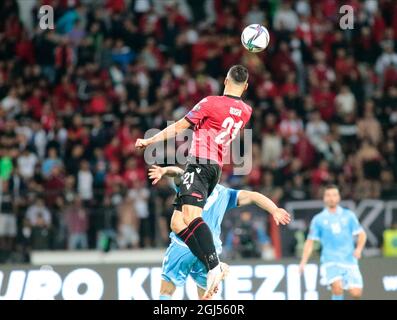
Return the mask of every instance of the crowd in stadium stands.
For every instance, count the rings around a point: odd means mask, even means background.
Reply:
[[[164,128],[168,121],[179,119],[204,96],[222,94],[224,74],[231,65],[241,63],[249,68],[250,78],[245,100],[255,108],[249,127],[253,130],[253,170],[248,176],[234,176],[230,165],[224,168],[222,182],[236,188],[248,188],[260,191],[279,203],[288,200],[319,198],[322,184],[334,182],[340,185],[343,197],[352,199],[373,198],[389,199],[396,192],[397,164],[397,2],[389,0],[322,0],[277,1],[273,0],[98,0],[46,0],[30,1],[2,0],[0,4],[0,177],[1,181],[0,260],[23,259],[31,249],[134,248],[166,245],[174,191],[166,179],[153,188],[147,180],[147,168],[142,153],[134,149],[135,140],[151,128]],[[240,44],[241,29],[249,23],[262,23],[270,29],[271,43],[261,54],[248,53]],[[39,9],[42,4],[54,7],[55,29],[42,30],[39,23]],[[354,8],[354,29],[341,30],[339,8],[344,3]]]

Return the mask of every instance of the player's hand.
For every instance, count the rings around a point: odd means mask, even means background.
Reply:
[[[355,258],[360,259],[361,259],[362,253],[362,251],[358,249],[355,249],[354,253],[353,254]]]
[[[299,266],[299,273],[302,275],[303,274],[306,263],[301,262]]]
[[[281,208],[277,208],[272,214],[273,218],[278,226],[280,224],[285,225],[289,223],[290,223],[291,219],[290,215],[285,209]]]
[[[149,174],[148,172],[149,179],[152,179],[152,185],[158,184],[157,183],[162,177],[166,172],[166,171],[164,168],[154,165],[150,168],[149,169]]]
[[[138,149],[142,149],[144,150],[149,144],[150,146],[150,139],[137,139],[135,144],[135,148]]]

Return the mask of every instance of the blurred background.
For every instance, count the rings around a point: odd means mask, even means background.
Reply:
[[[223,225],[224,257],[229,260],[257,259],[271,263],[299,257],[310,220],[321,209],[322,186],[335,182],[340,188],[345,205],[354,210],[368,233],[366,257],[397,256],[397,53],[397,2],[390,0],[328,0],[320,1],[244,0],[3,0],[0,4],[0,262],[0,269],[12,271],[14,265],[36,265],[83,249],[110,255],[120,250],[133,257],[152,252],[159,262],[167,244],[174,192],[170,181],[163,180],[153,188],[147,178],[147,168],[142,153],[134,150],[135,141],[151,128],[165,128],[167,121],[178,120],[204,96],[222,94],[224,76],[231,65],[241,63],[248,67],[250,74],[249,87],[244,99],[255,108],[249,127],[253,129],[252,172],[245,176],[235,176],[227,165],[223,170],[222,183],[233,188],[255,190],[263,193],[293,214],[294,220],[288,227],[277,228],[264,212],[255,207],[245,207],[226,214]],[[240,45],[241,30],[250,23],[261,23],[270,30],[271,40],[269,47],[260,54],[249,53]],[[43,30],[39,24],[39,8],[50,4],[54,13],[54,29]],[[341,30],[339,8],[348,4],[354,9],[354,28]],[[84,263],[84,256],[78,256],[76,263]],[[43,259],[35,263],[34,254]]]

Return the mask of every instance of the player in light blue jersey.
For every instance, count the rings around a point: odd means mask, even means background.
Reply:
[[[320,260],[325,284],[332,289],[332,300],[344,300],[344,290],[348,290],[350,294],[354,299],[358,299],[362,297],[363,281],[362,276],[359,269],[358,262],[361,256],[366,240],[366,234],[359,222],[355,214],[351,210],[343,208],[339,205],[341,199],[339,192],[338,187],[334,185],[330,185],[325,188],[323,199],[326,207],[312,219],[308,236],[304,248],[300,265],[300,271],[303,272],[304,268],[312,253],[314,241],[320,241],[322,249]]]
[[[220,238],[221,232],[221,224],[225,213],[230,209],[240,206],[251,204],[255,204],[262,208],[271,214],[277,225],[280,224],[284,225],[290,223],[290,215],[283,209],[278,207],[268,198],[260,193],[242,190],[236,190],[217,184],[213,191],[209,197],[203,211],[203,219],[208,225],[212,232],[217,254],[220,254],[222,250],[222,243]],[[196,256],[192,254],[189,248],[175,233],[171,232],[170,236],[171,242],[167,250],[163,261],[162,272],[162,279],[160,291],[160,300],[170,300],[177,286],[183,286],[186,282],[188,276],[191,275],[197,285],[198,295],[201,299],[206,291],[207,283],[207,268]],[[184,171],[177,167],[163,167],[153,166],[149,171],[149,178],[153,180],[154,185],[164,176],[174,177],[174,181],[177,189],[180,182],[180,178]],[[222,268],[228,268],[226,264],[222,263]]]

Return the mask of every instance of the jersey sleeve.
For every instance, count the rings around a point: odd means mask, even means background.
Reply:
[[[186,114],[185,119],[194,126],[196,126],[200,121],[208,116],[209,103],[208,102],[208,97],[203,99],[194,106],[190,112]]]
[[[244,123],[243,127],[244,129],[249,122],[252,114],[252,108],[248,106],[247,105],[246,113],[245,111],[242,118],[244,122]]]
[[[308,235],[308,239],[318,241],[320,240],[321,232],[320,225],[318,217],[314,217],[310,225],[309,233]]]
[[[350,225],[351,231],[354,236],[360,233],[363,229],[356,216],[354,212],[350,211]]]
[[[228,187],[229,199],[228,205],[226,210],[232,209],[237,207],[238,205],[238,195],[240,191],[241,190],[237,190],[229,188]]]

